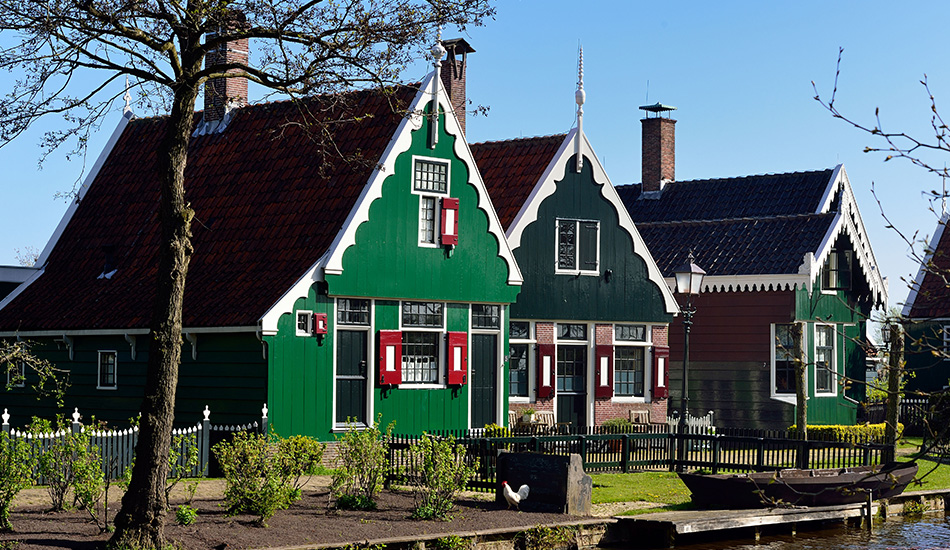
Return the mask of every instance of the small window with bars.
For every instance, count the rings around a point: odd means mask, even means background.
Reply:
[[[587,325],[581,324],[557,323],[557,338],[560,340],[587,340]]]
[[[557,241],[556,245],[557,257],[557,271],[563,272],[595,274],[599,272],[599,222],[593,221],[558,219],[557,224]]]
[[[799,353],[798,344],[798,335],[800,327],[793,324],[774,324],[773,363],[775,386],[773,391],[777,394],[794,394],[796,390],[796,375],[795,371],[796,359]]]
[[[402,323],[404,327],[442,328],[444,315],[444,304],[439,302],[402,302]]]
[[[413,189],[416,191],[433,193],[446,194],[448,190],[448,163],[434,161],[421,159],[416,159],[414,165]]]
[[[437,202],[435,197],[427,196],[420,196],[419,238],[421,244],[436,244],[436,220]]]
[[[337,300],[337,320],[339,324],[350,325],[360,325],[364,326],[369,325],[369,300],[348,298],[341,298]]]
[[[115,389],[117,385],[116,358],[116,352],[112,351],[100,351],[98,365],[98,389]]]
[[[646,342],[646,325],[625,325],[617,324],[615,327],[615,335],[614,337],[616,341]]]
[[[529,397],[528,378],[528,373],[529,357],[528,352],[530,345],[526,343],[511,343],[509,350],[509,394],[513,397]]]
[[[488,304],[472,304],[472,327],[476,329],[499,329],[501,325],[500,314],[500,306]]]
[[[402,384],[434,384],[439,382],[440,356],[442,332],[411,332],[403,331],[402,336]]]
[[[614,371],[615,380],[614,389],[614,395],[620,397],[644,397],[644,355],[645,351],[644,347],[624,346],[615,346]]]

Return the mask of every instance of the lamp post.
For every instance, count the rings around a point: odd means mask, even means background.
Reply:
[[[692,296],[700,293],[705,271],[695,264],[693,254],[690,250],[686,263],[674,270],[677,293],[686,295],[686,305],[682,308],[684,331],[684,347],[682,381],[682,411],[679,422],[679,430],[680,436],[678,448],[678,461],[677,470],[682,471],[686,456],[685,434],[686,430],[686,420],[688,413],[688,400],[689,340],[693,314],[696,310],[692,303]]]

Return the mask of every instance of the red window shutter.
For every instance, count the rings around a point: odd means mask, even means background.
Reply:
[[[448,385],[463,385],[467,383],[467,333],[463,332],[448,332]]]
[[[614,371],[613,372],[614,348],[612,345],[596,345],[596,365],[595,396],[598,398],[609,398],[613,396]]]
[[[402,383],[402,340],[401,331],[386,331],[382,330],[378,332],[379,342],[378,348],[379,352],[379,363],[378,368],[380,385],[397,385]]]
[[[553,382],[556,375],[556,366],[555,345],[551,344],[539,344],[537,347],[538,351],[537,372],[537,398],[548,398],[552,397],[554,390]]]
[[[669,360],[670,351],[669,347],[662,346],[656,346],[653,348],[652,387],[652,398],[656,399],[661,398],[667,398],[669,395],[668,382]]]
[[[456,198],[445,197],[441,199],[442,206],[441,215],[441,242],[443,246],[451,245],[454,246],[458,244],[458,216],[459,200]]]

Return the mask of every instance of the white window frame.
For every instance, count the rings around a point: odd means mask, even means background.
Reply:
[[[836,295],[838,291],[848,291],[852,290],[853,278],[853,271],[855,263],[855,250],[832,248],[829,252],[822,264],[821,273],[819,277],[819,287],[822,294],[827,295]],[[842,270],[838,266],[840,255],[850,254],[848,272],[851,277],[848,288],[825,288],[826,277],[830,279],[830,272],[832,260],[832,256],[834,256],[835,268],[836,274]]]
[[[426,248],[440,248],[441,213],[441,198],[450,196],[451,186],[451,162],[447,159],[417,155],[413,155],[410,178],[410,187],[411,193],[418,196],[417,235],[418,246]],[[446,191],[442,193],[430,190],[416,190],[415,168],[418,161],[442,164],[446,167]],[[434,200],[433,217],[433,242],[423,240],[421,224],[424,210],[424,199],[430,199]]]
[[[770,355],[770,398],[779,401],[794,405],[797,401],[796,393],[776,393],[776,325],[786,325],[795,324],[794,323],[770,323],[770,339],[769,343]],[[808,373],[806,368],[805,379],[806,377],[806,388],[808,384]]]
[[[426,332],[437,333],[441,335],[438,339],[437,346],[438,355],[437,374],[437,382],[406,382],[407,370],[404,363],[402,367],[403,382],[398,387],[402,389],[439,389],[447,387],[446,372],[446,352],[448,304],[446,302],[419,300],[404,300],[399,302],[399,325],[401,334]],[[403,322],[403,305],[408,302],[425,303],[442,303],[442,314],[441,327],[418,327],[412,326],[406,327]],[[406,359],[407,355],[405,345],[403,345],[402,361]]]
[[[616,323],[612,325],[611,335],[614,349],[613,364],[614,365],[613,394],[612,401],[619,403],[645,403],[650,396],[652,387],[652,364],[651,351],[653,346],[652,339],[652,325],[645,323]],[[643,348],[644,357],[643,358],[644,377],[643,386],[643,396],[623,396],[617,395],[617,381],[616,376],[617,370],[617,361],[616,352],[618,347],[638,347]],[[617,340],[616,335],[616,326],[639,325],[644,326],[645,333],[643,341],[623,340]]]
[[[116,350],[98,350],[97,371],[97,389],[102,390],[118,390],[118,358]],[[114,383],[112,386],[101,386],[102,376],[102,361],[104,354],[111,354],[113,357],[113,365],[114,371],[113,375]]]
[[[600,233],[601,225],[599,220],[564,218],[555,218],[555,244],[554,265],[556,274],[598,276],[600,275]],[[596,249],[596,267],[593,269],[581,269],[579,265],[581,253],[581,247],[579,237],[579,228],[581,223],[595,223],[597,228]],[[560,240],[560,226],[561,222],[575,222],[575,241],[574,269],[561,268],[559,260]]]
[[[22,361],[16,361],[15,366],[7,371],[7,386],[10,388],[21,388],[25,387],[26,362]],[[20,378],[19,382],[13,383],[14,371],[18,371]]]
[[[536,336],[535,323],[531,321],[523,319],[512,319],[508,322],[521,322],[528,323],[528,338],[509,338],[509,346],[513,344],[522,344],[527,345],[527,396],[516,396],[510,394],[510,379],[506,380],[509,398],[509,403],[531,403],[536,401],[536,385],[537,375],[535,371],[537,342]],[[509,357],[509,369],[510,367],[510,355]]]
[[[816,323],[814,325],[813,347],[814,367],[815,372],[813,392],[815,396],[830,397],[837,395],[837,381],[838,377],[837,364],[837,355],[838,351],[837,338],[838,333],[836,324]],[[831,339],[830,382],[830,390],[818,390],[818,333],[820,328],[830,329],[831,335]]]
[[[313,335],[313,311],[309,310],[297,310],[295,316],[295,334],[299,337],[308,337]],[[306,321],[307,327],[305,331],[300,328],[300,321],[303,316],[306,316]]]

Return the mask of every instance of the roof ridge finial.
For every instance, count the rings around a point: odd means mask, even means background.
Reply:
[[[430,125],[429,148],[435,148],[438,141],[439,99],[439,88],[441,84],[441,60],[447,51],[442,43],[441,36],[442,28],[440,24],[437,29],[437,34],[436,41],[430,51],[433,57],[434,75],[432,86],[433,109],[430,115]]]
[[[575,101],[577,105],[577,122],[578,128],[575,143],[576,169],[578,173],[582,170],[583,164],[583,160],[581,154],[580,142],[583,135],[583,105],[586,99],[586,95],[583,84],[583,47],[579,43],[578,72],[578,76],[577,89],[575,93]]]
[[[129,85],[128,74],[125,77],[125,93],[123,97],[125,104],[123,111],[123,115],[131,113],[131,102],[132,98],[129,91]]]

